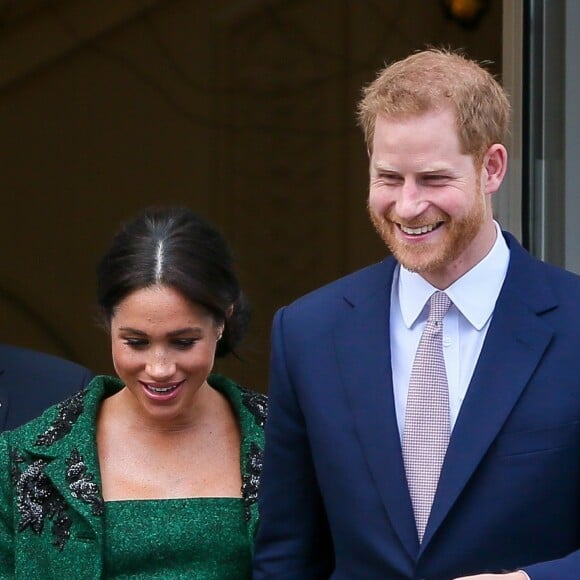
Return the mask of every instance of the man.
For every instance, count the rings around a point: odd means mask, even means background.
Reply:
[[[88,369],[74,363],[50,355],[12,346],[0,344],[0,432],[10,430],[38,416],[48,407],[67,398],[87,384],[93,375]]]
[[[301,580],[330,578],[343,580],[408,579],[448,580],[460,577],[545,580],[580,578],[580,277],[535,260],[493,220],[491,198],[504,178],[507,162],[505,142],[510,106],[502,87],[478,64],[450,51],[427,50],[386,67],[365,92],[358,110],[370,157],[369,210],[372,222],[394,256],[331,284],[278,311],[274,320],[269,405],[260,507],[262,520],[256,547],[254,579]]]

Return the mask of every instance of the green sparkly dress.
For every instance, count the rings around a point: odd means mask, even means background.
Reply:
[[[233,580],[250,579],[252,546],[258,522],[257,497],[263,446],[266,405],[265,396],[240,387],[225,377],[212,374],[207,382],[228,399],[240,425],[242,490],[241,498],[193,498],[158,500],[139,500],[104,502],[102,497],[95,429],[100,402],[124,386],[118,379],[102,376],[94,378],[87,388],[64,402],[48,410],[39,418],[11,432],[0,435],[0,578],[56,578],[95,579],[99,578]]]

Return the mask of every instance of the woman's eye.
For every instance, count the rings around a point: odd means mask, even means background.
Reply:
[[[127,346],[134,348],[143,348],[147,346],[149,342],[145,339],[135,338],[126,338],[124,341]]]
[[[197,340],[193,338],[185,338],[183,339],[178,339],[173,341],[173,343],[177,348],[184,349],[190,348],[192,346],[197,342]]]

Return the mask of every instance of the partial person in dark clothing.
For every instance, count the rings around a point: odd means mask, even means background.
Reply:
[[[0,432],[13,429],[40,415],[48,407],[67,398],[87,384],[94,375],[90,370],[70,361],[51,355],[10,345],[0,344]]]

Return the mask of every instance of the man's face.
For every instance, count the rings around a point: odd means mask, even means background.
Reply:
[[[445,288],[478,263],[489,251],[495,239],[495,233],[490,204],[484,190],[481,170],[476,170],[472,156],[462,153],[452,110],[442,110],[402,119],[389,119],[383,116],[377,116],[370,166],[369,214],[376,229],[398,261],[410,270],[417,272],[437,287]]]

